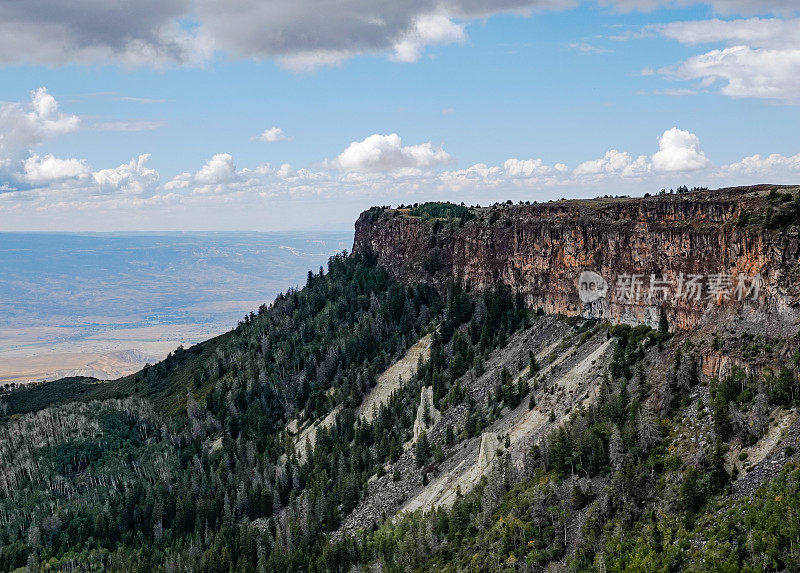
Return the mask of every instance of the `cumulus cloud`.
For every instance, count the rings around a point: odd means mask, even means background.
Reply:
[[[399,135],[395,133],[388,135],[374,134],[359,142],[353,142],[343,151],[333,163],[334,166],[346,171],[363,172],[369,172],[392,171],[404,169],[421,169],[428,168],[451,161],[451,156],[440,147],[436,148],[429,142],[417,145],[403,146]]]
[[[55,99],[45,88],[40,88],[31,92],[30,102],[26,104],[14,103],[0,103],[0,163],[20,160],[28,155],[28,151],[47,139],[59,135],[75,131],[79,128],[80,122],[78,116],[62,113]]]
[[[195,175],[194,180],[201,185],[218,185],[231,182],[236,179],[236,170],[233,158],[230,154],[226,153],[215,154]]]
[[[156,190],[159,180],[159,173],[145,165],[149,158],[150,154],[142,154],[136,159],[115,168],[105,169],[95,172],[93,176],[95,182],[102,193],[121,193],[131,195],[150,195]]]
[[[540,158],[525,159],[509,158],[500,165],[490,166],[483,163],[475,164],[465,169],[447,170],[436,175],[437,185],[440,189],[453,191],[472,190],[491,190],[506,187],[510,188],[557,185],[569,179],[570,175],[569,167],[562,163],[548,165]]]
[[[89,181],[95,182],[93,188],[86,187],[87,192],[115,192],[145,193],[154,189],[158,182],[158,173],[143,166],[148,156],[144,155],[128,164],[112,169],[106,169],[92,175],[91,169],[83,159],[72,158],[62,159],[49,154],[41,156],[33,150],[49,139],[85,128],[98,130],[135,131],[158,128],[162,123],[140,120],[102,123],[85,125],[79,116],[62,112],[57,101],[45,87],[32,91],[28,102],[22,103],[14,102],[0,103],[0,185],[14,191],[21,184],[23,190],[30,186],[43,186],[72,179],[80,180],[82,185]]]
[[[777,173],[789,172],[792,173],[800,173],[800,154],[788,157],[778,154],[774,154],[764,157],[757,154],[743,159],[739,162],[734,163],[725,167],[726,171],[737,174],[758,175],[772,176]]]
[[[669,173],[695,171],[710,167],[712,163],[705,155],[700,146],[699,138],[693,133],[676,128],[672,128],[664,132],[659,138],[659,150],[650,157],[643,155],[634,158],[630,153],[614,149],[608,150],[602,158],[586,161],[578,165],[571,174],[576,177],[618,176],[625,177],[641,177],[651,173]]]
[[[524,177],[531,177],[543,175],[550,175],[556,173],[564,173],[569,170],[566,165],[560,163],[553,166],[546,165],[542,159],[534,159],[522,160],[515,158],[510,158],[503,163],[503,170],[506,175],[511,178]]]
[[[606,194],[640,194],[680,185],[729,186],[763,182],[792,183],[800,174],[800,155],[754,155],[728,165],[714,166],[701,149],[698,137],[690,132],[674,128],[663,132],[654,155],[637,155],[613,149],[594,160],[583,162],[572,170],[562,163],[550,164],[539,158],[511,158],[494,165],[479,163],[463,169],[440,169],[443,151],[429,144],[405,147],[396,135],[372,136],[354,144],[342,154],[354,169],[343,169],[339,158],[314,168],[295,169],[287,164],[237,168],[231,154],[217,153],[196,172],[183,172],[161,185],[158,172],[146,166],[147,154],[113,169],[104,169],[90,175],[84,161],[32,155],[24,163],[20,175],[32,188],[21,191],[0,185],[0,223],[18,223],[21,210],[33,218],[52,211],[71,215],[80,210],[117,217],[117,224],[125,224],[121,212],[147,222],[153,206],[157,205],[160,213],[194,213],[193,218],[184,221],[208,220],[212,228],[219,221],[254,221],[252,213],[262,213],[268,201],[314,200],[322,208],[314,210],[315,224],[324,222],[315,213],[328,213],[328,207],[349,201],[352,209],[370,204],[433,200],[449,200],[482,203],[510,199],[545,200],[568,196],[596,196]]]
[[[582,163],[575,168],[574,175],[620,174],[625,175],[634,175],[646,172],[650,169],[650,164],[645,156],[640,156],[634,160],[629,153],[611,149],[600,159],[587,161]]]
[[[178,190],[185,189],[191,186],[193,179],[193,175],[188,172],[182,172],[175,176],[169,181],[164,185],[165,190],[170,191],[174,191]]]
[[[272,173],[271,167],[263,166],[254,170],[245,169],[240,172],[237,171],[232,155],[227,153],[219,153],[211,157],[196,173],[184,172],[178,174],[164,185],[164,189],[169,192],[192,188],[196,191],[202,193],[214,192],[224,190],[224,187],[242,183],[246,178],[248,172],[260,174]]]
[[[653,168],[658,171],[669,172],[677,172],[694,171],[708,167],[712,164],[700,147],[700,140],[695,134],[675,128],[666,131],[659,139],[659,151],[654,154],[652,158]]]
[[[255,138],[259,141],[266,142],[275,142],[287,140],[288,138],[284,133],[282,128],[278,127],[273,127],[263,131],[260,135]]]
[[[26,182],[37,185],[49,183],[65,179],[76,178],[82,178],[91,174],[91,170],[84,160],[74,159],[75,158],[63,159],[57,158],[49,154],[43,157],[34,154],[25,160],[23,164],[23,178]]]

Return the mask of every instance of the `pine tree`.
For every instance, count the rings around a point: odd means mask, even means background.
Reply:
[[[415,445],[415,457],[417,465],[420,467],[427,463],[431,455],[431,447],[429,441],[428,441],[426,432],[422,432],[419,436]]]
[[[660,314],[659,318],[658,331],[661,333],[668,333],[669,329],[669,326],[667,318],[666,311],[663,305],[660,308]]]
[[[448,424],[446,428],[445,435],[445,443],[447,446],[451,446],[455,443],[455,438],[452,425]]]
[[[536,357],[532,350],[529,353],[529,373],[531,376],[536,373],[539,369],[539,365],[536,359]]]
[[[528,394],[529,388],[527,381],[523,376],[520,376],[518,380],[517,387],[517,394],[520,401]]]
[[[656,424],[653,415],[648,408],[643,407],[639,409],[637,417],[637,436],[638,444],[642,451],[647,452],[655,445],[659,442],[661,438],[658,426]]]
[[[609,441],[609,458],[613,470],[616,471],[621,469],[624,458],[624,449],[621,435],[618,427],[614,424]]]

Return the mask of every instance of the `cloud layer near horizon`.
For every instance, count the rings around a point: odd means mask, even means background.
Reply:
[[[321,158],[316,165],[296,169],[287,164],[238,167],[231,153],[215,153],[197,170],[166,177],[147,165],[151,155],[145,152],[121,165],[94,169],[86,159],[42,154],[37,150],[44,141],[80,129],[83,119],[62,111],[58,103],[43,87],[32,92],[29,102],[0,104],[0,222],[21,213],[59,213],[64,217],[83,212],[103,217],[121,210],[141,216],[155,208],[160,212],[191,208],[218,214],[221,203],[233,211],[253,212],[276,200],[295,201],[314,200],[317,207],[338,204],[342,199],[375,202],[410,202],[443,199],[485,204],[512,197],[539,201],[568,195],[587,196],[652,193],[682,184],[714,187],[761,182],[791,183],[800,178],[800,155],[751,155],[731,164],[715,165],[703,150],[699,136],[676,126],[665,130],[643,155],[613,148],[572,168],[563,163],[548,163],[541,158],[510,158],[497,165],[479,163],[462,169],[447,167],[456,160],[443,147],[427,142],[405,143],[398,134],[373,134],[345,145],[329,159]]]

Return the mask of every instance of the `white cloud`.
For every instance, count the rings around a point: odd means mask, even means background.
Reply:
[[[64,179],[85,177],[91,174],[91,170],[84,160],[71,158],[67,159],[60,159],[50,155],[40,157],[34,154],[28,158],[23,162],[23,179],[29,183],[34,184],[45,184]]]
[[[80,122],[78,116],[67,114],[60,112],[57,102],[45,88],[40,88],[31,92],[31,100],[28,104],[10,103],[0,103],[0,163],[20,160],[27,156],[30,150],[47,139],[59,135],[75,131],[79,128]]]
[[[143,155],[130,163],[116,168],[100,170],[92,176],[91,170],[85,160],[76,158],[61,159],[49,154],[41,156],[33,151],[40,145],[50,139],[85,128],[98,130],[135,131],[160,127],[163,123],[143,120],[120,121],[86,125],[79,116],[62,112],[57,100],[43,87],[32,91],[30,101],[25,103],[0,103],[0,185],[14,189],[17,183],[39,186],[74,179],[87,186],[89,181],[95,183],[86,187],[87,192],[113,193],[119,191],[125,193],[142,194],[151,192],[158,185],[158,173],[143,166],[149,155]]]
[[[236,170],[233,158],[230,154],[226,153],[215,154],[195,175],[194,180],[201,185],[218,185],[231,182],[236,179]]]
[[[436,149],[430,142],[411,146],[403,146],[400,136],[394,133],[389,135],[374,134],[359,142],[352,142],[338,157],[334,163],[336,167],[346,171],[367,172],[392,171],[403,169],[421,169],[428,168],[451,161],[451,156],[440,147]]]
[[[239,185],[249,177],[248,173],[254,173],[258,175],[275,172],[267,166],[253,170],[245,169],[238,173],[232,155],[227,153],[219,153],[211,157],[196,173],[184,172],[178,174],[164,185],[165,191],[174,191],[196,187],[195,191],[202,193],[225,191],[225,186]]]
[[[164,185],[165,190],[172,191],[189,188],[193,180],[193,175],[188,172],[182,172],[174,177]]]
[[[506,180],[503,168],[499,166],[488,166],[482,163],[479,163],[464,169],[448,171],[443,171],[438,177],[441,184],[444,188],[456,190],[460,190],[466,188],[474,188],[491,189],[503,184]]]
[[[288,138],[284,133],[282,128],[278,127],[272,127],[262,132],[256,139],[263,142],[277,142],[287,140]]]
[[[583,162],[576,167],[572,172],[575,177],[601,176],[642,177],[654,172],[663,173],[694,171],[710,167],[711,163],[701,149],[699,138],[694,134],[677,128],[673,128],[664,132],[659,138],[659,150],[650,157],[642,154],[635,158],[629,153],[620,151],[615,149],[609,150],[602,158]]]
[[[543,175],[550,175],[556,173],[565,173],[568,169],[565,165],[560,163],[553,166],[546,165],[542,159],[534,159],[522,160],[515,158],[510,158],[503,163],[503,168],[504,172],[507,176],[512,178],[523,177],[531,177]]]
[[[659,151],[652,156],[652,166],[656,171],[669,172],[677,172],[694,171],[708,167],[712,164],[700,147],[700,140],[695,134],[675,128],[666,131],[659,139]]]
[[[597,160],[585,161],[572,170],[562,163],[549,164],[539,158],[510,158],[495,165],[480,163],[462,169],[442,170],[438,168],[451,157],[429,143],[404,147],[398,135],[373,135],[348,147],[338,158],[314,168],[293,168],[287,164],[237,168],[231,154],[217,153],[196,172],[183,172],[162,184],[156,170],[147,167],[148,154],[128,163],[91,174],[85,161],[33,155],[20,164],[18,180],[27,184],[22,190],[0,185],[0,224],[20,228],[19,215],[23,212],[40,226],[46,213],[57,213],[60,219],[74,221],[76,212],[92,213],[92,221],[101,218],[106,227],[115,223],[128,229],[134,220],[145,229],[157,224],[150,217],[157,205],[161,223],[171,225],[174,220],[196,228],[196,220],[211,228],[240,228],[244,225],[264,225],[252,214],[272,212],[277,201],[293,204],[294,211],[308,210],[309,218],[278,221],[282,226],[323,224],[322,216],[345,202],[361,205],[437,200],[449,200],[482,203],[508,199],[537,200],[574,196],[590,197],[606,194],[641,194],[681,185],[728,186],[761,182],[790,183],[800,175],[800,156],[754,155],[732,164],[715,167],[701,149],[698,137],[690,132],[674,128],[663,132],[654,155],[636,155],[613,148]],[[313,200],[314,209],[307,209],[308,201]]]
[[[456,43],[463,43],[466,39],[466,34],[463,26],[454,22],[448,17],[442,14],[433,14],[418,17],[412,28],[404,33],[400,41],[394,45],[394,58],[399,61],[406,62],[417,62],[426,46]]]
[[[757,154],[743,159],[726,167],[726,171],[736,174],[761,175],[769,176],[774,174],[783,172],[800,173],[800,154],[789,157],[778,154],[774,154],[764,157]]]
[[[483,163],[475,164],[465,169],[443,171],[435,175],[437,187],[443,190],[455,191],[470,190],[490,190],[504,188],[511,189],[521,187],[550,186],[566,180],[571,176],[568,167],[562,163],[548,165],[541,158],[529,159],[508,158],[499,166],[490,166]]]
[[[697,80],[704,86],[720,85],[720,92],[728,96],[772,99],[791,103],[800,102],[800,19],[774,19],[751,18],[726,21],[717,19],[704,21],[676,22],[650,27],[664,37],[689,45],[716,43],[727,46],[690,57],[678,64],[661,69],[660,73],[667,77],[682,80]]]
[[[645,156],[639,156],[635,161],[629,153],[611,149],[600,159],[587,161],[582,163],[575,168],[574,175],[589,175],[610,174],[633,175],[641,174],[650,170],[650,164]]]
[[[687,45],[722,43],[730,45],[746,45],[759,48],[780,48],[797,46],[800,42],[800,19],[751,18],[749,19],[723,20],[718,19],[674,22],[648,27],[662,36]]]
[[[148,195],[156,190],[159,180],[158,172],[145,166],[150,154],[143,154],[127,164],[121,165],[115,168],[105,169],[95,172],[93,178],[102,193],[114,193],[118,192],[130,195]]]
[[[703,85],[710,85],[716,82],[722,82],[721,93],[733,97],[749,97],[773,99],[789,102],[800,101],[798,95],[800,88],[800,49],[782,50],[752,49],[746,46],[737,46],[720,50],[714,50],[688,59],[675,67],[662,70],[664,74],[687,80],[701,80]]]

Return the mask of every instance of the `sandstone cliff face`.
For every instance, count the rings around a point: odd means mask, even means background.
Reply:
[[[765,188],[748,188],[634,199],[598,199],[477,209],[475,218],[464,224],[409,216],[406,210],[365,211],[357,221],[353,252],[372,251],[395,278],[428,281],[443,287],[451,279],[467,282],[480,291],[502,282],[524,297],[529,306],[544,308],[544,312],[607,318],[613,322],[657,326],[662,308],[673,331],[692,328],[704,318],[726,320],[735,312],[749,321],[788,330],[800,322],[800,237],[796,229],[768,230],[762,224],[736,225],[736,221],[743,209],[754,215],[766,208]]]

